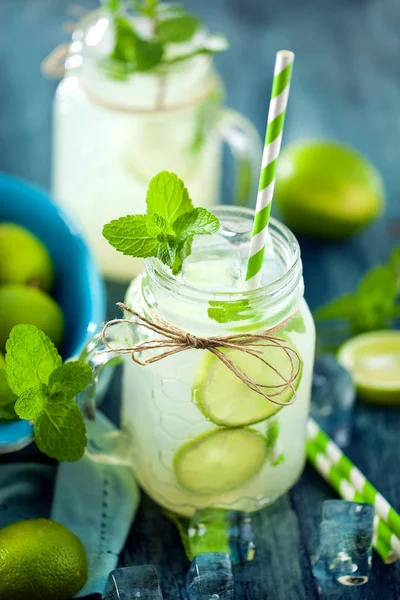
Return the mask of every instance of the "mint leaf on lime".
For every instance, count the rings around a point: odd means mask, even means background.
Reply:
[[[35,419],[42,414],[48,401],[48,390],[47,385],[41,384],[38,386],[27,390],[20,395],[16,402],[15,407],[16,414],[22,419],[30,420]]]
[[[62,364],[62,360],[55,346],[51,341],[43,332],[32,325],[17,325],[12,330],[6,345],[6,370],[8,382],[11,389],[16,395],[20,395],[27,390],[33,387],[37,387],[41,384],[47,384],[51,373]]]
[[[57,392],[57,393],[62,392],[73,398],[83,391],[92,381],[92,369],[86,364],[78,360],[64,364],[59,367],[50,375],[49,382],[49,387],[52,393]]]
[[[0,369],[0,419],[13,420],[17,418],[14,407],[17,397],[11,390],[8,384],[6,373],[4,369]]]
[[[164,43],[180,43],[188,41],[191,39],[201,26],[201,22],[199,18],[194,15],[188,14],[184,14],[181,16],[177,16],[163,20],[158,25],[158,34]]]
[[[191,254],[194,235],[214,234],[219,228],[219,221],[213,214],[203,208],[194,208],[187,189],[182,181],[173,173],[163,171],[154,177],[150,182],[146,199],[148,215],[139,215],[123,217],[104,226],[103,231],[104,236],[114,248],[125,254],[140,258],[155,257],[172,269],[172,273],[176,275],[181,272],[183,261]]]
[[[176,174],[165,171],[162,171],[150,180],[146,198],[147,210],[148,216],[155,213],[164,218],[167,223],[172,225],[178,217],[193,209],[193,205],[189,195],[188,191],[183,182]]]
[[[149,233],[148,224],[148,219],[146,215],[136,215],[134,216],[128,216],[112,221],[104,226],[103,231],[103,235],[112,246],[124,254],[141,258],[145,258],[156,255],[158,243],[156,239]]]
[[[81,413],[77,405],[74,401],[63,394],[58,394],[56,402],[48,402],[43,413],[34,421],[34,431],[35,441],[39,449],[50,457],[60,461],[68,461],[72,462],[78,460],[83,456],[87,442],[86,434],[86,430]]]

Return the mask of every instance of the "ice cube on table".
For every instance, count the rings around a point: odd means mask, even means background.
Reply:
[[[186,593],[188,600],[233,600],[234,588],[234,583],[231,560],[228,554],[216,552],[210,552],[197,555],[192,562],[186,577]]]
[[[253,559],[255,554],[255,542],[251,518],[248,513],[215,508],[208,508],[196,512],[190,522],[188,530],[189,545],[192,555],[210,552],[220,552],[229,554],[232,564],[237,565],[242,564]]]
[[[127,567],[114,570],[109,575],[103,600],[163,600],[156,569],[150,565],[143,565],[141,566]]]
[[[317,358],[315,362],[312,386],[311,415],[328,435],[341,447],[347,446],[350,442],[353,419],[354,406],[356,395],[355,387],[349,372],[340,365],[332,355]]]
[[[372,549],[373,525],[375,509],[373,505],[337,500],[328,500],[323,503],[319,535],[319,546],[313,562],[313,575],[322,584],[336,581],[344,585],[351,586],[362,585],[368,581],[372,562]]]

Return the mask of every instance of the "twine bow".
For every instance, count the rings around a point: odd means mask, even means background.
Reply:
[[[259,334],[239,334],[211,337],[202,337],[184,331],[158,317],[149,320],[122,303],[117,303],[118,306],[132,315],[135,319],[115,319],[106,323],[102,331],[102,339],[107,349],[102,353],[131,354],[132,360],[143,367],[189,349],[196,349],[207,350],[217,357],[223,364],[249,388],[261,395],[270,402],[279,405],[289,405],[294,403],[296,399],[294,384],[300,372],[301,362],[298,352],[287,343],[285,339],[272,335],[287,323],[291,317],[278,325]],[[108,328],[117,323],[123,323],[143,327],[162,336],[155,339],[143,341],[131,347],[112,347],[106,336]],[[274,372],[283,382],[272,385],[267,385],[255,382],[244,370],[235,363],[224,350],[236,350],[253,356]],[[264,349],[280,347],[290,361],[290,376],[286,379],[273,364],[266,359]],[[289,388],[293,394],[290,401],[279,401],[276,397],[285,393]],[[142,360],[136,355],[153,350],[162,350],[158,354],[152,355]]]

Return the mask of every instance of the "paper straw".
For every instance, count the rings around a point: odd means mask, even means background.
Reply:
[[[307,444],[307,456],[309,461],[320,474],[333,488],[341,497],[348,501],[370,503],[353,485],[332,461],[318,444],[315,439],[308,437]],[[373,544],[375,549],[385,563],[389,564],[400,558],[400,540],[387,524],[376,511],[374,522],[374,535]],[[309,422],[308,431],[314,426],[319,427],[310,419]]]
[[[382,520],[386,522],[398,538],[400,538],[400,516],[388,502],[366,478],[361,472],[329,437],[325,433],[314,420],[310,418],[307,425],[307,435],[308,439],[312,439],[330,459],[335,466],[342,472],[344,476],[365,499],[365,501],[375,506],[376,512]]]
[[[311,441],[307,441],[307,456],[309,461],[323,478],[343,499],[353,502],[365,503],[365,500],[343,476],[340,472],[325,455],[321,454],[318,446]],[[392,537],[394,536],[386,524],[380,519],[378,515],[374,516],[374,526],[373,545],[375,549],[386,564],[391,564],[399,558],[399,553],[392,547]],[[400,543],[398,539],[396,544],[398,547]]]
[[[276,57],[272,90],[269,108],[264,149],[263,153],[260,178],[250,250],[246,275],[247,289],[255,289],[260,286],[267,232],[275,183],[278,159],[281,145],[284,122],[290,87],[290,83],[294,57],[293,52],[282,50],[277,53]]]

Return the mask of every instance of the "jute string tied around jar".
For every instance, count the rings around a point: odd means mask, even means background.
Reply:
[[[210,337],[202,337],[189,333],[154,315],[151,320],[138,313],[123,303],[116,303],[120,308],[132,315],[134,319],[115,319],[106,323],[102,331],[102,339],[107,349],[99,353],[130,354],[133,361],[142,366],[149,365],[186,350],[193,349],[206,350],[215,356],[237,377],[249,388],[262,396],[267,400],[278,405],[292,405],[296,400],[296,393],[294,384],[300,372],[301,362],[298,352],[288,344],[285,339],[274,335],[278,330],[283,328],[293,315],[277,325],[260,333],[239,333],[231,335]],[[143,327],[161,336],[156,338],[143,341],[132,346],[118,347],[113,347],[106,337],[108,328],[116,323],[123,323],[137,327]],[[274,372],[282,382],[272,385],[264,385],[253,380],[229,355],[225,350],[236,350],[253,356]],[[273,348],[280,347],[289,360],[291,368],[289,378],[285,378],[274,365],[265,358],[265,348]],[[281,396],[290,389],[293,395],[289,401],[280,401],[276,396]],[[162,351],[143,358],[137,356],[156,350]]]

